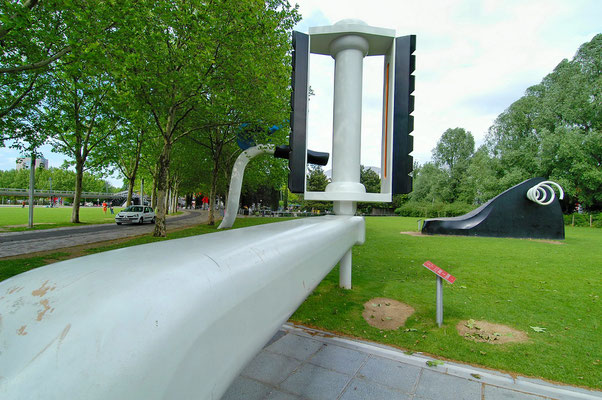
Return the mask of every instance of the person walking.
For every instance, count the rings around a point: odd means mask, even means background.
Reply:
[[[106,201],[103,201],[102,205],[104,214],[106,215],[107,211],[107,205]]]

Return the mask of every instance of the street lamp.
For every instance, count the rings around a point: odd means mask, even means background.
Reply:
[[[54,200],[52,194],[52,177],[49,177],[50,193],[50,199],[51,205],[49,206],[53,207],[54,205]]]

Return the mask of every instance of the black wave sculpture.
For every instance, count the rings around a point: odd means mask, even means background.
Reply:
[[[550,185],[556,185],[560,190],[560,199],[564,194],[557,184],[547,181],[543,178],[531,178],[505,191],[473,211],[459,217],[426,219],[422,227],[422,234],[430,234],[499,237],[563,240],[565,237],[563,217],[559,201]]]

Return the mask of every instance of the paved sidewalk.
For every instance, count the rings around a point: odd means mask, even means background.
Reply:
[[[570,400],[602,399],[602,393],[568,386],[555,385],[544,381],[521,377],[514,378],[508,374],[447,362],[429,368],[426,362],[435,360],[421,355],[408,355],[394,348],[334,336],[330,334],[286,324],[262,351],[251,362],[229,388],[221,400],[257,400],[261,399],[280,400],[441,400],[540,400],[547,399]]]
[[[106,241],[148,234],[154,230],[154,224],[134,225],[99,224],[95,225],[86,225],[73,227],[55,228],[44,230],[12,232],[0,232],[0,258],[61,249],[86,244]],[[207,221],[208,215],[206,211],[198,210],[184,210],[184,215],[168,216],[166,223],[168,230],[197,225]]]

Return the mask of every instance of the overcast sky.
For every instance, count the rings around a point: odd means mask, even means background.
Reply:
[[[478,147],[496,117],[523,94],[528,87],[538,83],[564,58],[571,59],[580,45],[602,31],[602,0],[463,0],[459,1],[411,0],[297,0],[303,19],[295,29],[307,33],[309,26],[331,25],[340,20],[350,18],[360,19],[373,26],[395,29],[397,36],[417,34],[415,107],[414,158],[423,164],[430,159],[432,149],[446,128],[462,127],[473,133]],[[310,101],[309,122],[309,148],[331,152],[332,118],[333,60],[326,56],[312,55],[310,62],[310,84],[316,94]],[[364,88],[362,140],[362,164],[380,167],[380,149],[383,57],[367,57],[364,63]],[[15,161],[19,154],[13,150],[0,148],[0,170],[15,169]],[[65,157],[52,153],[46,148],[43,153],[53,167],[59,167]]]

